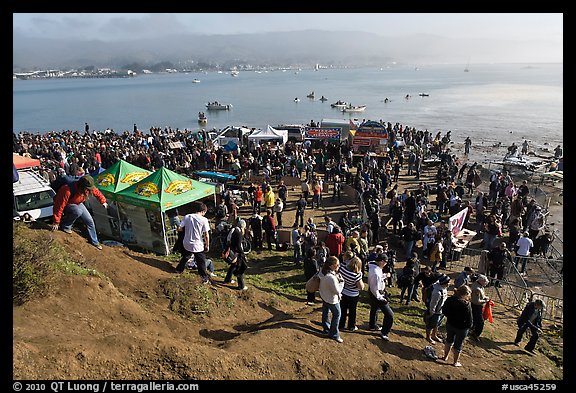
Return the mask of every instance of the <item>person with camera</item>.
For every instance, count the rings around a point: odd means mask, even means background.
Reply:
[[[377,311],[380,310],[384,316],[380,334],[381,338],[385,341],[390,341],[388,336],[393,324],[394,317],[394,313],[390,307],[388,298],[385,290],[386,286],[386,274],[382,271],[388,260],[385,253],[377,255],[375,260],[369,263],[368,279],[369,291],[368,290],[370,308],[369,325],[370,330],[378,330],[377,319]]]

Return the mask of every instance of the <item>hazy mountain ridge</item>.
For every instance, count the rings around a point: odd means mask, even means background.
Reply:
[[[410,64],[423,63],[464,63],[470,58],[475,62],[538,62],[555,53],[563,53],[556,45],[545,41],[533,42],[480,39],[475,40],[451,38],[428,34],[421,34],[402,36],[381,36],[373,33],[359,32],[307,30],[303,31],[229,35],[199,35],[189,34],[165,36],[151,39],[128,40],[109,42],[94,40],[86,41],[31,38],[15,32],[13,36],[13,69],[80,67],[90,65],[101,67],[119,67],[129,63],[157,63],[163,61],[170,61],[176,64],[189,60],[220,63],[236,60],[256,65],[260,64],[289,65],[299,64],[348,65],[352,66],[369,65],[380,66],[393,61]],[[520,53],[533,53],[533,57],[517,60]]]

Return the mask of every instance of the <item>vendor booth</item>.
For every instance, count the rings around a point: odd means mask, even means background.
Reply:
[[[366,121],[359,126],[354,135],[352,143],[353,149],[355,151],[373,151],[375,152],[386,151],[388,142],[388,133],[386,127],[381,123],[374,121]]]
[[[104,194],[109,198],[109,206],[107,211],[97,203],[90,203],[94,213],[94,218],[98,231],[128,246],[135,246],[164,255],[171,253],[167,237],[166,221],[164,215],[165,211],[208,197],[213,199],[215,187],[189,178],[162,167],[151,174],[117,192]],[[101,185],[96,180],[96,187],[103,191],[105,186]]]

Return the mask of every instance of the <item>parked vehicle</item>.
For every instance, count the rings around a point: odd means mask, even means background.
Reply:
[[[49,220],[53,214],[53,199],[56,193],[50,186],[50,184],[37,172],[31,169],[18,170],[19,180],[13,183],[13,202],[14,216],[22,216],[27,213],[35,220]]]

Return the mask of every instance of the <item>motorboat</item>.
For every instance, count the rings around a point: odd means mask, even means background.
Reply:
[[[320,99],[320,101],[325,102],[323,101],[327,101],[327,97],[326,99],[323,95]]]
[[[427,97],[430,95],[427,93],[419,93],[419,96],[423,97]]]
[[[342,112],[362,112],[366,109],[366,105],[361,105],[355,106],[349,105],[342,108]]]
[[[207,123],[207,118],[204,112],[199,112],[198,115],[198,123],[204,124]]]
[[[232,71],[231,72],[231,76],[236,77],[239,75],[239,71],[234,71],[236,70]]]
[[[350,104],[346,102],[339,100],[334,103],[331,104],[332,109],[333,108],[337,108],[342,109],[345,107],[349,106]]]
[[[307,95],[307,99],[308,98],[314,99],[315,95],[314,91],[311,92],[311,93]]]
[[[200,83],[200,80],[198,79],[194,79],[193,78],[192,83]]]
[[[217,102],[219,101],[213,101],[215,102],[207,103],[206,106],[208,110],[228,110],[232,108],[232,105],[230,104],[224,104]]]

